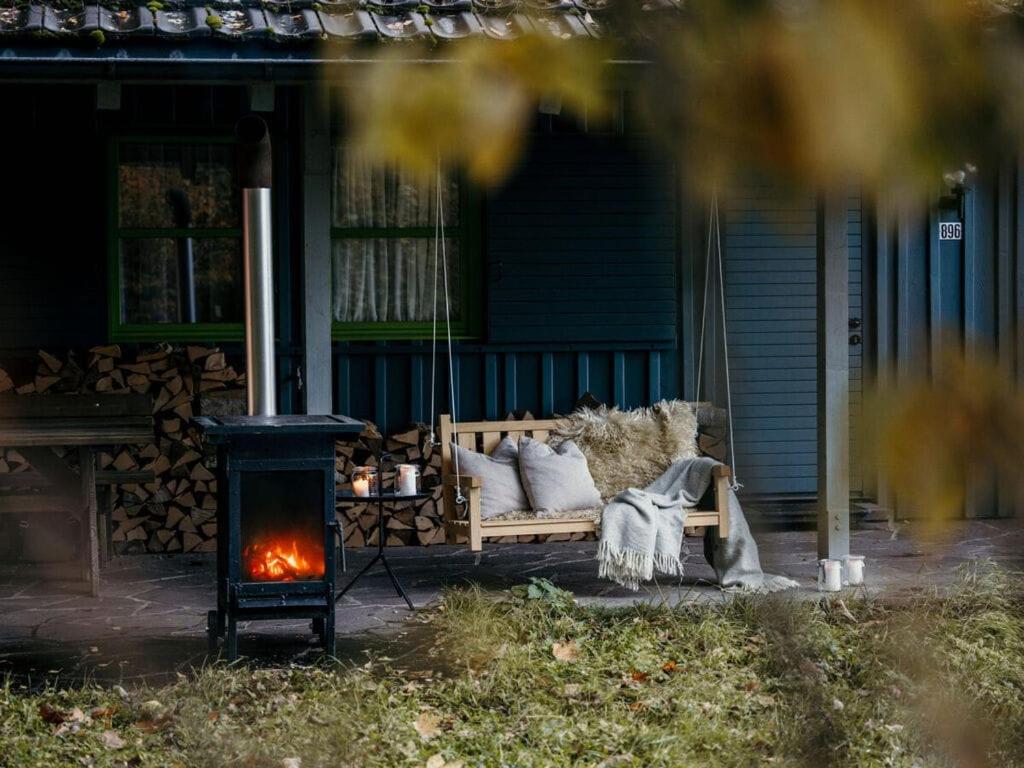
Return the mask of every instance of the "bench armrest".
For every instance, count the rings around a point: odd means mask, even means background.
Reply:
[[[732,471],[730,466],[722,464],[719,464],[713,467],[713,476],[717,477],[728,478],[732,476]]]

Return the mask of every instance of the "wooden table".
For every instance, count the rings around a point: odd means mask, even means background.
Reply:
[[[150,442],[154,439],[151,398],[146,395],[73,395],[48,394],[44,395],[0,395],[0,446],[17,449],[31,465],[31,471],[0,476],[0,514],[30,514],[47,511],[67,512],[78,518],[81,537],[81,575],[93,595],[98,594],[99,574],[99,532],[96,495],[97,475],[94,450],[99,447],[129,443],[138,444]],[[51,447],[77,448],[79,470],[77,474]]]

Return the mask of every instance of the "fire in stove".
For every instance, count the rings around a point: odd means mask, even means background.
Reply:
[[[321,579],[324,575],[324,556],[322,543],[300,542],[294,538],[290,540],[273,540],[254,543],[247,546],[243,553],[246,571],[252,581],[292,581],[308,579]]]

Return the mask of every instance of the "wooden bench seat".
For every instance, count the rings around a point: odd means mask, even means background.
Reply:
[[[464,475],[455,478],[451,447],[453,442],[468,450],[490,453],[506,435],[515,440],[524,435],[546,443],[558,420],[532,420],[459,423],[456,435],[449,415],[440,415],[440,429],[446,538],[449,544],[455,544],[460,534],[467,537],[471,551],[481,551],[484,539],[523,535],[541,535],[571,533],[591,533],[597,531],[597,522],[591,517],[573,517],[482,520],[481,515],[481,498],[482,478]],[[719,538],[728,537],[728,491],[731,472],[728,466],[716,466],[714,473],[715,508],[711,510],[694,509],[687,513],[686,526],[716,527]],[[455,490],[459,485],[466,502],[465,516],[459,516],[455,501]]]

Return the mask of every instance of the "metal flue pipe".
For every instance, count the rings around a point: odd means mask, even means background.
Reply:
[[[245,328],[247,367],[247,407],[249,415],[276,415],[276,393],[274,333],[274,302],[272,258],[271,201],[271,147],[268,127],[263,119],[255,115],[249,115],[240,119],[235,127],[238,142],[239,180],[243,196],[243,250],[245,293]]]

